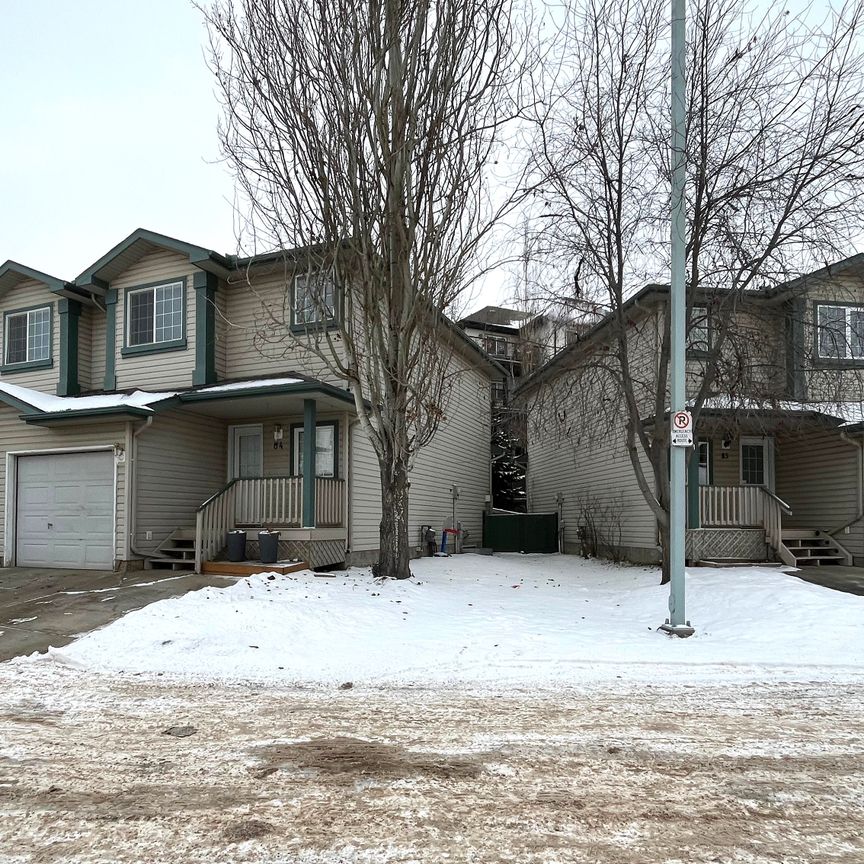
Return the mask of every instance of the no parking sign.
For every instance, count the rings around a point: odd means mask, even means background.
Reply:
[[[671,419],[671,446],[688,447],[693,446],[693,423],[692,416],[688,410],[674,412]]]

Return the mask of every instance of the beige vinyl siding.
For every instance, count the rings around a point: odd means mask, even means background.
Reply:
[[[226,426],[219,420],[178,411],[156,416],[151,427],[144,430],[138,437],[136,458],[137,506],[134,542],[138,551],[151,552],[177,528],[194,528],[197,507],[226,484],[226,467],[227,447]],[[152,540],[146,540],[146,531],[152,531]]]
[[[104,384],[106,349],[106,313],[102,308],[85,307],[85,311],[89,312],[91,339],[91,348],[89,354],[89,374],[90,390],[104,390]],[[104,303],[103,299],[99,298],[99,303]]]
[[[45,284],[34,280],[24,280],[0,299],[0,342],[0,360],[5,363],[6,356],[5,337],[5,313],[17,310],[50,305],[52,312],[52,355],[53,365],[47,368],[0,373],[0,379],[16,385],[54,394],[59,380],[59,348],[60,344],[58,310],[55,296]]]
[[[118,291],[116,314],[116,363],[117,389],[141,388],[154,391],[192,386],[195,363],[195,293],[192,279],[197,270],[185,257],[169,251],[159,250],[148,254],[111,282],[111,288]],[[186,301],[185,336],[188,344],[184,350],[168,350],[123,357],[121,352],[125,342],[126,314],[125,301],[126,289],[154,283],[170,282],[186,277]]]
[[[412,546],[420,546],[420,526],[429,523],[440,537],[441,528],[451,524],[453,507],[451,486],[459,487],[459,498],[456,502],[456,517],[466,533],[465,543],[482,546],[482,516],[487,497],[491,494],[490,456],[491,450],[491,382],[488,376],[474,369],[457,355],[452,361],[458,370],[452,379],[450,396],[445,408],[445,417],[431,442],[418,453],[410,475],[409,512],[409,538]]]
[[[626,449],[623,423],[616,423],[607,436],[579,438],[568,433],[563,424],[558,434],[550,434],[548,428],[541,436],[529,434],[527,491],[529,511],[534,512],[556,512],[558,494],[562,496],[565,551],[578,552],[580,547],[578,531],[584,508],[591,513],[604,540],[629,550],[629,555],[640,560],[656,557],[658,540],[656,519],[639,488]],[[641,463],[650,483],[652,475],[647,460],[643,459]]]
[[[803,431],[793,436],[778,437],[776,444],[776,494],[790,505],[794,515],[783,518],[784,527],[814,528],[825,531],[833,531],[852,521],[858,513],[859,468],[857,446],[843,441],[837,431],[811,432]],[[864,554],[859,536],[854,554]],[[841,533],[837,537],[845,546],[848,538]]]
[[[217,380],[224,380],[227,376],[228,360],[228,301],[227,296],[229,288],[225,282],[220,279],[215,296],[215,366]]]
[[[320,380],[341,385],[341,379],[329,370],[326,363],[294,339],[290,331],[290,309],[287,291],[290,280],[284,276],[269,275],[261,277],[252,277],[252,287],[244,280],[225,286],[227,301],[226,347],[227,351],[225,379],[251,378],[289,372],[298,372]],[[332,337],[338,341],[339,335],[334,332]]]
[[[453,376],[451,392],[443,420],[431,442],[418,453],[409,476],[409,541],[412,548],[421,548],[420,527],[431,524],[439,540],[442,528],[451,524],[453,511],[452,486],[458,486],[460,496],[456,503],[456,517],[467,533],[466,543],[479,546],[482,542],[482,515],[490,488],[491,409],[490,403],[491,383],[487,376],[473,368],[459,357],[453,359],[459,371]],[[377,458],[365,432],[358,422],[351,428],[350,527],[349,541],[351,552],[377,550],[379,546],[379,525],[381,517],[380,475]]]
[[[14,490],[6,488],[7,453],[22,451],[45,451],[72,450],[76,448],[100,446],[111,447],[125,442],[126,424],[117,422],[112,423],[61,425],[45,428],[28,425],[18,419],[20,412],[16,409],[0,405],[0,484],[6,493],[0,499],[0,541],[6,553],[5,522],[5,500],[14,500]],[[117,464],[116,469],[117,478],[116,499],[116,531],[115,558],[122,560],[125,556],[125,464]]]
[[[358,421],[351,426],[350,438],[349,527],[349,548],[352,553],[379,549],[379,525],[381,517],[381,500],[380,477],[377,457],[367,435]]]
[[[80,390],[84,392],[96,389],[92,383],[92,347],[93,343],[92,328],[94,312],[94,307],[83,305],[79,316],[78,349],[78,379]],[[102,381],[97,385],[101,389]]]
[[[580,551],[578,531],[586,508],[596,522],[602,542],[622,547],[630,558],[649,561],[657,557],[657,521],[639,488],[626,448],[623,398],[618,385],[604,366],[616,362],[602,344],[571,359],[572,368],[560,370],[554,378],[547,379],[526,397],[528,412],[528,465],[527,480],[528,508],[533,512],[556,512],[558,494],[562,496],[565,551]],[[643,418],[651,416],[658,373],[658,348],[662,323],[662,310],[654,309],[628,323],[628,347],[635,394]],[[653,483],[653,474],[644,454],[640,459],[648,484]]]

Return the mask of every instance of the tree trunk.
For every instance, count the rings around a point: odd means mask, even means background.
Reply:
[[[409,487],[407,466],[402,462],[392,459],[379,462],[381,481],[382,516],[379,529],[379,559],[372,569],[377,578],[407,579],[412,575],[409,568],[410,550],[408,531],[408,503]]]

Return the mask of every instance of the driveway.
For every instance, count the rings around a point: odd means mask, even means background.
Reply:
[[[124,575],[106,571],[84,571],[30,568],[0,568],[0,661],[67,644],[80,635],[108,624],[129,612],[160,600],[181,595],[208,585],[223,586],[235,582],[232,578],[175,573],[170,571],[141,571]]]
[[[848,593],[864,596],[864,568],[858,567],[837,565],[804,567],[787,571],[801,579],[821,586]]]

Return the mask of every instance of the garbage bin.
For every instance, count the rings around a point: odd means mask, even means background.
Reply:
[[[228,531],[227,538],[227,553],[229,562],[241,562],[246,560],[246,548],[247,536],[245,530],[235,530]]]
[[[276,531],[262,531],[258,533],[259,549],[259,557],[261,562],[269,564],[275,563],[278,559],[278,545],[280,536],[280,532]]]

